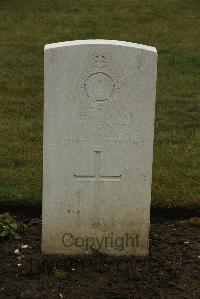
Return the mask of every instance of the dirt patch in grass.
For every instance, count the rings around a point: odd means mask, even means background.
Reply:
[[[150,255],[146,258],[116,258],[99,255],[85,258],[81,257],[77,258],[68,257],[51,257],[45,256],[40,254],[41,234],[41,218],[29,218],[23,217],[21,233],[22,238],[18,240],[11,238],[1,241],[0,260],[0,299],[19,298],[42,298],[105,298],[128,298],[200,298],[200,270],[199,266],[200,260],[200,236],[199,232],[200,228],[199,223],[195,221],[182,221],[158,219],[154,218],[152,220],[150,238]]]

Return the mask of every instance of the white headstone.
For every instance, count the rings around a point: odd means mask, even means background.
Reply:
[[[90,254],[95,251],[115,255],[147,255],[150,221],[151,184],[153,151],[154,123],[156,87],[157,53],[156,48],[127,42],[103,40],[86,40],[56,43],[45,46],[45,95],[44,118],[44,163],[43,194],[43,218],[42,249],[44,253],[73,254]]]

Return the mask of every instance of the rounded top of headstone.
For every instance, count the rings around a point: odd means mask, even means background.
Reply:
[[[111,45],[127,47],[131,47],[152,52],[157,53],[157,51],[155,47],[130,42],[114,40],[96,39],[93,39],[89,40],[78,40],[61,42],[49,44],[45,45],[45,50],[53,49],[63,47],[75,46],[88,45]]]

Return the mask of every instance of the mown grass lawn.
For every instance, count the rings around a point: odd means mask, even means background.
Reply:
[[[152,196],[152,202],[154,207],[186,208],[191,209],[200,207],[200,190],[199,186],[200,174],[200,154],[199,150],[200,132],[199,128],[200,102],[200,95],[199,91],[200,81],[199,71],[200,65],[200,0],[94,0],[0,0],[0,201],[12,205],[24,205],[37,206],[41,204],[42,192],[42,140],[43,118],[43,46],[48,43],[77,39],[104,38],[130,41],[150,45],[157,47],[159,56],[158,71],[156,114]]]

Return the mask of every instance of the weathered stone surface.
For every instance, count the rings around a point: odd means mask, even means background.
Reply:
[[[152,165],[156,84],[157,52],[155,48],[127,42],[100,40],[85,40],[50,44],[45,47],[45,95],[44,118],[44,162],[42,251],[47,253],[82,254],[92,253],[97,250],[104,253],[118,255],[148,255],[148,244],[150,212]]]

